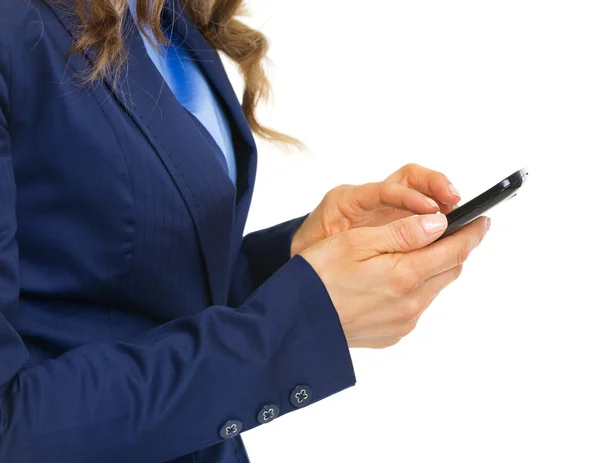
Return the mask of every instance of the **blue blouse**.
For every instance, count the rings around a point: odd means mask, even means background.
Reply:
[[[210,85],[200,67],[193,60],[176,36],[170,37],[170,44],[156,48],[145,36],[141,34],[148,54],[170,89],[179,102],[206,128],[223,153],[216,153],[225,158],[229,176],[234,184],[236,183],[236,162],[230,126],[224,113]],[[136,0],[129,0],[130,11],[135,16]]]

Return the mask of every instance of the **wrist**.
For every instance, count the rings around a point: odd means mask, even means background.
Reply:
[[[304,250],[305,248],[304,242],[305,242],[304,238],[307,218],[294,233],[291,241],[290,252],[290,259],[292,258]]]
[[[319,229],[315,225],[315,211],[312,211],[306,218],[294,233],[291,241],[290,252],[290,258],[292,258],[322,239],[323,238],[319,238],[319,233],[314,232]]]

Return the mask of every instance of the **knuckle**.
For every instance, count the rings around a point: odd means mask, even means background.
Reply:
[[[449,285],[458,279],[462,273],[463,269],[463,264],[458,264],[460,265],[455,266],[444,272],[441,276],[443,278],[442,285],[443,289]]]
[[[386,197],[390,197],[397,193],[398,189],[398,185],[392,182],[385,181],[378,184],[379,195],[382,203]]]
[[[396,291],[402,295],[409,294],[418,289],[421,284],[421,280],[418,273],[412,269],[404,269],[398,276],[396,279]]]
[[[408,163],[401,167],[397,173],[398,175],[398,179],[402,182],[406,181],[407,178],[414,169],[420,167],[415,163]]]
[[[465,265],[461,264],[452,269],[451,280],[454,281],[458,279],[462,273],[464,266]]]
[[[478,226],[472,228],[467,235],[469,249],[472,250],[479,246],[483,240],[485,236],[486,232],[484,226]]]
[[[335,187],[329,191],[325,194],[325,200],[328,201],[334,201],[341,196],[347,192],[351,187],[351,185],[343,184]]]
[[[407,225],[406,221],[401,220],[396,222],[392,228],[392,236],[396,244],[402,249],[406,249],[410,243],[414,241],[416,235],[412,228]]]
[[[411,323],[414,319],[418,318],[422,308],[422,306],[417,300],[411,299],[404,303],[400,309],[397,313],[397,321],[400,325],[400,329],[405,329],[407,325]]]
[[[405,334],[404,336],[406,336],[414,331],[417,325],[417,321],[414,321],[408,324],[407,323]]]
[[[394,338],[398,340],[398,341],[403,338],[410,334],[415,328],[417,324],[415,320],[410,322],[401,324],[394,331]]]
[[[339,185],[334,188],[330,191],[339,192],[343,192],[351,189],[354,188],[354,185],[346,184],[343,184]]]
[[[463,264],[468,258],[470,254],[470,247],[466,244],[462,243],[455,247],[453,253],[452,259],[452,263],[456,266]]]
[[[406,312],[406,316],[408,321],[411,321],[419,317],[420,314],[423,308],[423,304],[421,304],[418,300],[414,299],[412,299],[407,303]]]
[[[411,319],[412,313],[408,313],[410,312],[404,307],[397,311],[394,321],[395,322],[399,325],[398,330],[402,330],[404,325],[410,321]]]

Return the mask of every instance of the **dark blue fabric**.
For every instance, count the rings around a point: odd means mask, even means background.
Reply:
[[[119,80],[84,87],[79,79],[88,67],[87,56],[67,55],[76,26],[72,5],[49,7],[41,0],[5,0],[0,3],[0,462],[247,462],[241,438],[222,440],[218,430],[227,420],[239,420],[246,431],[258,425],[257,412],[266,404],[276,404],[283,415],[294,410],[289,393],[301,383],[311,387],[314,402],[355,384],[349,351],[335,310],[319,277],[301,256],[289,260],[289,243],[302,218],[242,237],[252,195],[256,171],[256,151],[252,134],[218,57],[175,3],[165,16],[176,29],[187,32],[185,43],[222,99],[233,132],[238,172],[237,189],[215,157],[214,146],[170,92],[161,92],[162,78],[146,54],[141,39],[128,16],[130,59]]]

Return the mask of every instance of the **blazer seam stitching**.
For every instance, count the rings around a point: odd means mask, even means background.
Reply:
[[[143,121],[144,125],[152,135],[153,137],[161,147],[166,154],[174,167],[176,169],[177,173],[187,188],[191,195],[195,206],[198,211],[201,211],[200,205],[199,205],[193,190],[186,180],[181,171],[176,161],[172,157],[169,151],[165,147],[161,141],[156,135],[153,131],[151,127],[147,124],[145,120],[142,116],[138,114],[138,117]],[[207,239],[209,245],[212,246],[212,240],[208,234],[205,238]],[[134,105],[134,109],[138,109]]]

